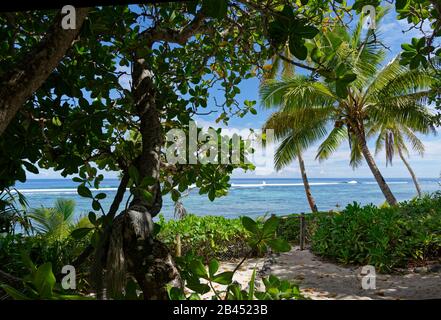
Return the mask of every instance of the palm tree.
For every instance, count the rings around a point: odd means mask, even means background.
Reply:
[[[297,131],[305,135],[296,134],[295,143],[302,147],[307,147],[319,139],[326,137],[318,149],[317,159],[324,160],[330,157],[343,141],[349,141],[351,151],[350,163],[354,168],[360,164],[364,158],[386,199],[390,205],[395,205],[397,201],[382,175],[368,147],[366,129],[374,123],[388,121],[414,127],[425,123],[426,111],[422,106],[431,92],[430,87],[434,79],[428,72],[418,69],[412,70],[400,65],[397,58],[380,70],[380,66],[384,59],[385,53],[372,30],[368,31],[363,41],[361,35],[361,22],[350,35],[345,28],[336,27],[315,42],[327,59],[320,62],[322,70],[326,70],[329,76],[341,80],[335,82],[321,81],[315,77],[300,76],[284,77],[280,80],[266,80],[260,90],[261,100],[266,108],[278,108],[283,114],[294,113],[293,124]],[[306,110],[315,116],[312,118],[297,119],[296,113],[303,114]],[[307,131],[314,131],[313,140],[308,138]],[[329,124],[334,127],[328,132]]]
[[[66,199],[57,199],[54,207],[48,208],[43,207],[34,209],[30,215],[29,213],[29,218],[34,222],[33,225],[34,230],[39,234],[51,239],[60,240],[69,235],[72,230],[81,227],[89,227],[92,225],[88,221],[87,217],[83,218],[76,222],[74,221],[75,201]]]
[[[423,156],[425,149],[423,142],[417,137],[415,133],[427,134],[431,133],[436,134],[436,130],[433,126],[431,121],[433,116],[427,111],[426,123],[422,123],[422,126],[415,128],[411,128],[405,125],[399,123],[389,122],[375,124],[369,131],[367,135],[370,137],[378,134],[376,141],[376,148],[375,153],[377,154],[384,149],[386,157],[386,165],[391,164],[395,155],[397,153],[409,172],[415,185],[419,197],[422,196],[421,188],[415,173],[406,159],[405,155],[409,154],[408,148],[406,145],[406,140],[411,143],[411,148],[421,156]],[[425,112],[423,108],[422,112]]]
[[[300,115],[292,113],[274,112],[265,123],[262,130],[274,129],[274,136],[280,143],[277,148],[274,159],[275,169],[278,171],[287,166],[297,159],[298,161],[306,196],[312,212],[316,212],[318,211],[316,203],[312,194],[303,158],[303,152],[306,148],[302,147],[302,145],[296,142],[300,138],[300,132],[298,132],[293,124]]]
[[[306,196],[308,202],[312,212],[318,212],[316,202],[312,194],[302,154],[305,150],[301,148],[301,146],[295,143],[295,137],[297,133],[293,125],[293,115],[289,114],[285,115],[280,112],[274,112],[263,126],[262,131],[273,129],[277,140],[281,141],[276,151],[274,159],[275,165],[275,169],[278,171],[287,166],[297,159],[298,161]],[[283,60],[282,61],[278,55],[275,55],[272,60],[271,68],[266,72],[264,80],[275,79],[281,66],[282,69],[281,73],[285,77],[289,77],[294,75],[294,70],[292,65]],[[284,47],[284,55],[288,57],[293,58],[288,47]]]

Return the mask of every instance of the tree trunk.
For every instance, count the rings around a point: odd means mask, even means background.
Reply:
[[[63,30],[61,26],[61,21],[63,17],[59,12],[52,25],[41,42],[10,71],[6,74],[2,75],[0,79],[0,136],[1,136],[18,111],[23,105],[44,82],[56,67],[65,55],[67,50],[71,47],[72,43],[76,38],[87,15],[89,8],[78,8],[76,11],[76,29]]]
[[[167,299],[166,285],[181,286],[180,277],[172,256],[166,246],[154,238],[152,218],[158,214],[162,207],[162,198],[159,181],[160,173],[160,151],[162,144],[162,131],[159,114],[157,109],[153,75],[149,70],[144,59],[136,58],[133,63],[132,88],[135,110],[140,119],[140,131],[142,138],[142,152],[134,164],[138,169],[141,180],[146,177],[152,177],[158,182],[148,189],[154,198],[151,202],[135,194],[128,210],[121,213],[114,221],[107,258],[107,287],[111,296],[116,296],[123,291],[127,273],[134,277],[142,291],[145,300],[157,299],[162,300]]]
[[[299,153],[298,156],[299,165],[301,173],[307,199],[312,212],[318,212],[317,206],[314,197],[313,198],[306,171],[304,161],[302,157],[301,153]]]
[[[405,158],[403,154],[401,149],[399,147],[398,151],[401,159],[407,168],[412,178],[416,188],[418,195],[418,197],[421,197],[422,195],[421,189],[417,178],[413,170],[410,165]]]
[[[389,205],[394,206],[398,203],[390,188],[386,182],[380,171],[377,166],[373,157],[367,145],[366,139],[364,134],[358,130],[356,130],[357,137],[360,144],[361,150],[366,161],[377,182]]]

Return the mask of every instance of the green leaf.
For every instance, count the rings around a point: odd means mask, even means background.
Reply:
[[[8,285],[5,284],[1,285],[0,283],[0,288],[1,288],[11,297],[15,300],[30,300],[30,298],[26,296],[14,288]]]
[[[281,239],[277,238],[279,239],[274,239],[267,241],[268,245],[270,246],[273,251],[278,252],[287,252],[291,250],[291,247],[287,241],[283,239]]]
[[[408,0],[396,0],[395,6],[397,11],[400,10],[404,9],[408,4]]]
[[[259,230],[257,223],[252,219],[246,216],[245,216],[241,218],[242,224],[246,230],[254,234],[256,234],[260,231]]]
[[[210,288],[208,284],[202,284],[198,278],[191,278],[187,280],[187,282],[186,286],[191,290],[195,291],[195,292],[200,294],[204,294],[210,291]]]
[[[219,267],[219,262],[215,259],[214,259],[210,261],[209,266],[209,273],[210,277],[214,276],[217,271],[218,271]]]
[[[77,189],[77,193],[82,197],[89,198],[93,198],[92,193],[88,187],[87,188],[84,184],[80,184]]]
[[[255,282],[256,273],[256,269],[254,269],[252,275],[251,279],[249,283],[248,298],[248,300],[254,300]]]
[[[162,228],[160,224],[156,223],[154,223],[153,230],[153,236],[155,237],[160,233],[161,229]]]
[[[93,230],[93,228],[80,228],[73,230],[71,233],[71,235],[74,239],[79,240],[85,237],[89,232]]]
[[[38,267],[37,271],[36,271],[33,283],[35,286],[41,298],[45,299],[46,298],[50,298],[52,295],[53,288],[55,284],[56,280],[54,275],[52,271],[52,264],[49,262]]]
[[[348,95],[347,83],[346,82],[337,80],[336,83],[336,92],[339,97],[345,99]]]
[[[171,192],[171,197],[174,202],[178,201],[181,195],[179,191],[175,189],[172,189]]]
[[[168,295],[171,301],[172,300],[186,300],[185,294],[184,293],[182,289],[177,287],[171,287],[168,291]]]
[[[97,223],[96,222],[96,216],[95,212],[91,211],[90,211],[88,215],[89,221],[93,224]]]
[[[211,188],[208,193],[208,197],[210,201],[214,201],[216,197],[216,192],[214,188]]]
[[[30,172],[36,174],[40,173],[39,172],[38,168],[33,165],[32,163],[25,161],[22,162],[26,169]]]
[[[411,45],[406,43],[405,44],[401,44],[401,48],[406,51],[411,51],[416,52],[415,48]]]
[[[289,49],[292,54],[297,58],[300,60],[305,60],[307,57],[308,52],[307,48],[304,44],[304,40],[300,39],[301,38],[291,36],[289,40]]]
[[[95,197],[96,199],[101,200],[105,199],[107,195],[104,193],[98,193]]]
[[[157,180],[150,176],[148,177],[144,177],[141,182],[140,187],[146,188],[147,187],[152,186],[156,184]]]
[[[144,189],[138,189],[139,191],[139,195],[140,193],[141,198],[149,203],[153,203],[153,195],[148,191]]]
[[[31,259],[28,251],[24,251],[24,250],[20,252],[21,259],[26,268],[31,272],[29,273],[34,273],[36,270],[37,269],[35,265],[32,261]]]
[[[264,224],[263,229],[264,236],[274,235],[276,231],[280,221],[276,216],[271,216],[270,218],[266,220]]]
[[[139,185],[140,175],[139,177],[139,172],[135,166],[130,166],[128,172],[130,177],[135,184],[135,185]]]
[[[60,127],[62,124],[60,119],[58,118],[60,117],[53,117],[52,119],[52,123],[56,126]]]
[[[287,35],[286,29],[283,25],[283,24],[276,20],[270,23],[268,29],[269,37],[274,45],[277,46],[286,42],[288,38],[288,33]]]
[[[344,82],[346,83],[350,83],[356,80],[357,79],[357,75],[353,73],[346,73],[344,76],[339,79],[339,80]]]
[[[231,284],[234,273],[229,271],[227,271],[214,276],[210,279],[214,282],[217,283],[224,285],[228,285]]]
[[[312,26],[303,26],[296,30],[295,29],[296,34],[300,35],[303,38],[309,39],[313,39],[319,32],[320,31],[316,28]]]
[[[204,265],[203,265],[201,261],[197,260],[193,260],[190,264],[190,270],[197,276],[206,279],[208,278],[207,272]]]
[[[92,202],[92,208],[97,211],[101,209],[101,206],[99,202],[100,201],[94,200]]]

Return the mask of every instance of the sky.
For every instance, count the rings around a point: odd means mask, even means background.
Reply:
[[[310,178],[371,178],[372,174],[365,163],[354,170],[349,165],[349,146],[344,144],[328,160],[321,162],[315,161],[315,156],[319,142],[305,152],[304,157],[307,172]],[[439,178],[441,170],[441,128],[438,128],[439,135],[421,137],[427,149],[423,158],[411,151],[409,161],[418,177]],[[417,30],[404,31],[410,28],[405,21],[397,21],[395,11],[391,10],[378,28],[378,32],[382,35],[383,43],[391,49],[387,53],[386,63],[393,59],[401,50],[401,43],[409,43],[412,37],[420,37]],[[243,118],[231,118],[228,127],[217,124],[215,120],[218,115],[199,116],[193,119],[204,128],[212,127],[216,128],[220,127],[224,128],[223,132],[225,133],[248,129],[259,129],[263,124],[272,111],[261,108],[258,101],[256,107],[257,115],[248,114]],[[233,174],[232,178],[300,178],[300,173],[296,162],[277,173],[273,168],[272,156],[260,157],[260,163],[265,163],[257,166],[255,171],[245,173],[237,169]],[[398,158],[394,160],[393,165],[386,166],[385,153],[380,153],[375,157],[377,164],[385,178],[408,178],[409,174],[404,165]],[[239,86],[241,92],[238,99],[241,104],[245,100],[254,100],[259,101],[258,93],[259,79],[249,79],[243,81]],[[39,175],[29,174],[29,178],[60,178],[59,173],[49,170],[41,170]],[[106,172],[105,176],[109,178],[117,177],[116,173]],[[373,154],[374,151],[373,142],[369,141],[369,146]],[[261,150],[257,150],[259,155]]]

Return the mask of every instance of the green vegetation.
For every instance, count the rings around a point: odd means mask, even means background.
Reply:
[[[229,219],[218,216],[208,216],[200,217],[193,215],[188,215],[181,220],[172,220],[166,221],[162,218],[159,222],[161,229],[158,236],[174,253],[176,244],[176,236],[180,235],[181,239],[182,253],[184,255],[190,251],[204,259],[204,261],[208,261],[213,258],[224,260],[241,257],[243,256],[247,247],[247,240],[248,236],[245,229],[241,223],[240,219]]]
[[[273,216],[260,223],[248,217],[242,217],[241,222],[248,235],[247,240],[247,251],[244,256],[236,266],[233,271],[218,272],[220,265],[216,259],[211,260],[207,263],[208,269],[199,257],[189,254],[177,260],[185,285],[194,292],[186,295],[181,288],[170,288],[168,292],[171,299],[178,300],[197,300],[201,299],[201,295],[208,293],[211,289],[213,295],[210,299],[229,300],[270,300],[293,299],[303,299],[298,286],[287,281],[282,281],[274,276],[262,279],[265,287],[265,291],[258,291],[255,286],[256,270],[254,272],[246,290],[239,284],[233,282],[234,275],[249,256],[255,252],[266,253],[269,248],[274,252],[288,252],[292,247],[284,240],[276,236],[276,231],[280,222],[279,218]],[[213,283],[225,285],[225,289],[215,289]]]
[[[425,104],[432,93],[431,87],[435,80],[434,72],[429,69],[410,69],[401,65],[398,57],[382,68],[386,53],[383,47],[376,42],[377,36],[371,29],[364,35],[362,31],[362,18],[352,32],[341,26],[337,26],[315,38],[315,42],[322,55],[311,61],[315,64],[328,66],[332,71],[327,75],[338,79],[336,83],[330,82],[322,72],[315,77],[299,75],[266,80],[260,91],[263,106],[267,108],[277,108],[278,112],[272,115],[266,126],[275,124],[275,135],[281,142],[276,154],[276,163],[280,166],[288,165],[299,152],[308,148],[318,141],[322,141],[318,149],[316,158],[321,161],[328,159],[344,141],[349,141],[351,150],[349,163],[355,168],[365,160],[390,206],[398,202],[385,181],[368,146],[368,138],[366,134],[370,128],[391,122],[425,133],[431,125],[433,116]],[[386,11],[377,11],[376,22],[380,22]]]
[[[405,267],[410,263],[422,263],[431,259],[439,259],[441,255],[441,193],[402,203],[398,206],[381,208],[371,205],[362,207],[355,203],[346,207],[343,211],[330,214],[317,214],[314,220],[314,230],[311,240],[312,250],[319,255],[333,259],[341,263],[363,265],[370,264],[375,266],[379,270],[387,272],[399,267]]]
[[[193,152],[181,152],[186,162],[170,163],[163,151],[171,142],[165,139],[165,133],[175,128],[190,136],[192,119],[217,113],[216,123],[229,124],[232,118],[256,114],[256,101],[243,99],[240,87],[243,81],[254,78],[267,79],[260,92],[265,106],[278,109],[273,118],[277,137],[283,144],[276,157],[276,167],[281,168],[298,158],[312,212],[317,209],[309,189],[301,153],[323,138],[317,158],[324,161],[345,141],[351,144],[351,164],[355,167],[365,159],[390,205],[396,205],[395,198],[382,176],[368,147],[369,130],[387,141],[384,148],[392,150],[390,130],[398,127],[417,149],[412,133],[426,133],[437,120],[425,107],[434,101],[440,109],[440,6],[437,0],[400,0],[394,5],[398,17],[423,30],[427,21],[431,32],[402,45],[403,53],[384,68],[385,46],[375,30],[363,31],[362,21],[350,32],[348,22],[368,4],[376,8],[378,22],[385,13],[378,0],[334,0],[246,0],[196,0],[134,6],[104,6],[78,9],[78,28],[69,31],[60,29],[60,12],[52,10],[0,14],[0,186],[0,275],[18,277],[19,288],[1,285],[10,297],[21,299],[61,299],[80,298],[61,291],[56,282],[61,266],[77,261],[78,295],[95,292],[98,300],[116,284],[115,298],[198,299],[215,282],[228,285],[224,292],[213,291],[216,299],[284,299],[301,298],[297,286],[271,277],[264,281],[266,291],[256,292],[254,275],[247,291],[232,282],[233,273],[219,273],[217,259],[241,257],[238,267],[250,256],[272,250],[280,253],[290,249],[285,240],[297,240],[296,219],[288,218],[281,223],[274,217],[260,220],[189,216],[181,221],[160,221],[161,230],[152,221],[162,210],[163,196],[169,194],[176,203],[193,184],[212,201],[228,192],[230,176],[235,169],[252,170],[255,166],[245,161],[249,152],[242,147],[238,163],[189,163]],[[347,263],[371,263],[386,271],[412,260],[422,261],[439,254],[439,197],[434,196],[387,208],[349,206],[339,214],[318,213],[307,217],[308,232],[313,248],[319,254]],[[13,190],[17,182],[25,183],[29,173],[38,174],[41,168],[56,171],[76,182],[78,195],[91,201],[88,216],[75,224],[72,201],[58,201],[53,208],[28,209],[24,198]],[[107,212],[101,205],[106,193],[93,193],[91,189],[100,189],[104,176],[99,170],[118,173],[122,179]],[[180,289],[169,287],[181,276],[196,293],[189,296]],[[267,69],[264,64],[271,60],[285,65],[284,78],[276,79],[276,68]],[[178,235],[185,254],[176,266],[173,253]],[[195,154],[216,155],[201,144],[196,145]],[[220,128],[216,136],[206,143],[212,146],[223,137]],[[221,152],[216,156],[232,159],[234,154]],[[122,203],[128,189],[130,193],[127,203]],[[16,234],[16,227],[21,227],[24,234]],[[301,76],[297,71],[298,67],[307,72]],[[394,141],[398,142],[401,136],[394,133]],[[400,143],[398,151],[404,151],[404,144]]]

